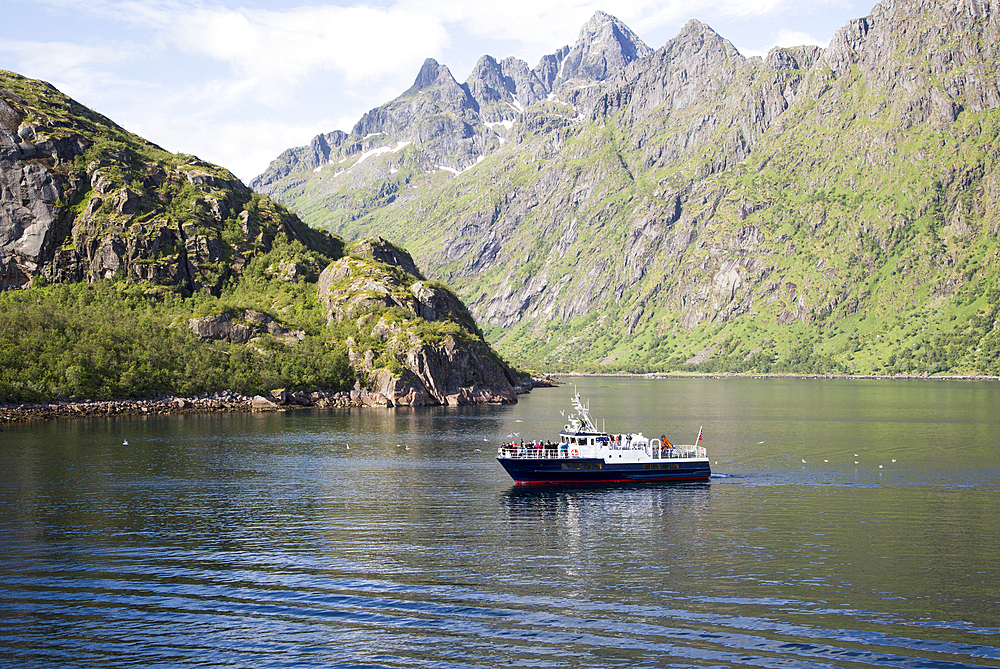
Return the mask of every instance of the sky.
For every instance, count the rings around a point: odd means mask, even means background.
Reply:
[[[286,148],[308,144],[314,135],[339,129],[348,132],[364,113],[398,96],[412,84],[424,60],[430,57],[447,66],[459,82],[465,81],[480,56],[519,57],[535,67],[540,57],[576,41],[581,27],[598,9],[620,18],[652,48],[660,48],[692,18],[708,24],[746,56],[765,55],[772,46],[825,45],[848,20],[869,15],[875,0],[613,0],[507,0],[497,3],[480,0],[385,0],[324,2],[320,0],[4,0],[0,30],[0,68],[49,82],[71,97],[169,151],[192,154],[227,168],[246,183],[259,174]]]

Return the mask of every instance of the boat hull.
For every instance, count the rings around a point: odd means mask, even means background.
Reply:
[[[528,459],[497,457],[498,461],[517,484],[607,484],[649,482],[682,482],[707,481],[711,474],[709,462],[706,458],[678,459],[639,463],[607,463],[601,458]]]

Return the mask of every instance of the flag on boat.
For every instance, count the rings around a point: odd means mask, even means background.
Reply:
[[[698,442],[702,441],[702,427],[700,427],[698,436],[697,441]]]

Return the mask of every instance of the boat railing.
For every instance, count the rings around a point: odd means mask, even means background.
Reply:
[[[498,449],[500,457],[516,459],[564,459],[580,457],[579,453],[571,454],[570,450],[565,448],[560,449],[557,445],[549,447],[537,448],[532,446],[516,447],[501,447]]]
[[[532,445],[518,446],[502,446],[498,448],[498,456],[502,458],[515,459],[571,459],[583,457],[601,457],[600,453],[596,455],[585,455],[575,446],[567,444],[547,444],[541,447]],[[653,448],[651,452],[647,450],[647,454],[654,460],[670,460],[700,457],[705,457],[705,449],[696,446],[682,445],[675,445],[671,448]],[[619,450],[644,450],[642,449],[615,449]]]

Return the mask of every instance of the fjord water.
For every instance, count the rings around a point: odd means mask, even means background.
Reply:
[[[538,389],[511,407],[294,411],[285,413],[103,419],[4,426],[0,444],[0,665],[23,667],[309,666],[414,667],[999,667],[1000,659],[1000,383],[966,381],[873,381],[782,379],[614,379],[571,379],[559,388]],[[708,484],[556,489],[517,489],[493,458],[498,441],[556,436],[575,384],[607,431],[637,430],[691,444],[702,425],[715,476]]]

